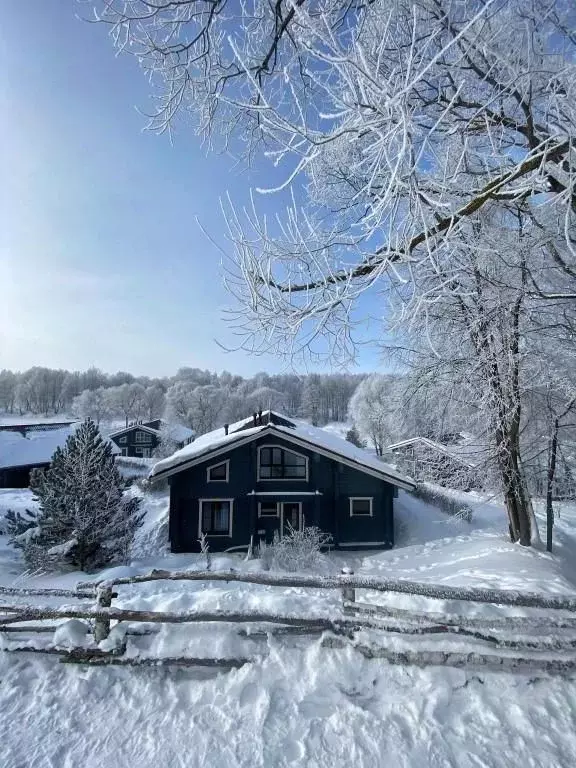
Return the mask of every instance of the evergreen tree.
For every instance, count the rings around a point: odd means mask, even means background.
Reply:
[[[366,446],[365,441],[361,437],[356,427],[352,426],[347,432],[345,438],[347,441],[360,448],[365,448]]]
[[[19,538],[27,563],[33,567],[43,567],[69,565],[84,570],[102,566],[109,562],[126,557],[136,529],[142,524],[144,515],[139,509],[140,499],[123,497],[127,484],[116,467],[110,442],[103,440],[95,423],[88,419],[68,439],[64,447],[55,452],[49,470],[32,472],[30,487],[39,502],[39,509],[34,527],[29,527]]]

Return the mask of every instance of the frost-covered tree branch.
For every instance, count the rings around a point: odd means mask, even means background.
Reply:
[[[179,0],[91,0],[99,20],[108,23],[115,46],[138,56],[155,87],[155,108],[148,118],[151,130],[168,131],[179,118],[189,119],[209,145],[225,147],[250,162],[264,158],[280,173],[280,181],[256,191],[250,211],[229,207],[226,213],[234,253],[227,280],[238,307],[231,317],[248,349],[292,355],[322,348],[325,354],[342,362],[353,354],[356,307],[361,296],[398,275],[409,281],[412,265],[437,260],[439,251],[453,253],[464,222],[489,203],[508,209],[521,204],[553,210],[563,223],[566,242],[574,256],[576,133],[576,40],[573,33],[576,11],[569,0],[394,0],[372,3],[336,0],[280,0],[272,5],[262,0]],[[275,221],[266,218],[260,205],[260,194],[291,194]]]

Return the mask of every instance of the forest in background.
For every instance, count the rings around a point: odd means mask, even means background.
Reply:
[[[121,420],[128,422],[165,416],[171,421],[183,424],[202,434],[227,421],[232,422],[245,417],[257,409],[270,407],[293,416],[300,416],[320,425],[333,421],[346,421],[350,399],[361,381],[366,378],[365,374],[270,374],[260,372],[249,378],[225,372],[219,373],[188,367],[181,368],[174,376],[157,378],[133,375],[122,371],[110,375],[94,367],[84,371],[72,371],[35,366],[23,372],[0,370],[0,410],[8,414],[29,414],[50,416],[64,414],[93,418],[97,423]]]

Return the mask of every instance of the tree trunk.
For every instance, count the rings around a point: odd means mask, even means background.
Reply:
[[[500,430],[497,438],[498,450],[498,457],[503,481],[505,502],[509,520],[510,535],[513,542],[517,541],[524,546],[531,546],[531,524],[528,493],[520,470],[518,438],[513,434],[505,434]]]
[[[550,444],[549,459],[547,475],[546,500],[546,514],[547,528],[546,547],[547,551],[552,552],[553,544],[552,538],[554,521],[553,500],[553,483],[556,469],[557,453],[558,432],[559,428],[559,420],[557,417],[554,422],[554,426]]]

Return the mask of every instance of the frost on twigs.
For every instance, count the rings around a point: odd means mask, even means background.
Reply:
[[[301,530],[294,529],[291,525],[287,523],[287,531],[281,539],[277,534],[272,545],[261,550],[261,556],[264,568],[292,572],[312,571],[326,569],[329,563],[322,551],[330,547],[332,543],[332,535],[323,532],[317,527],[305,527]]]
[[[205,557],[205,566],[207,571],[210,571],[212,566],[212,560],[210,551],[209,544],[206,534],[202,532],[199,539],[200,551]]]

